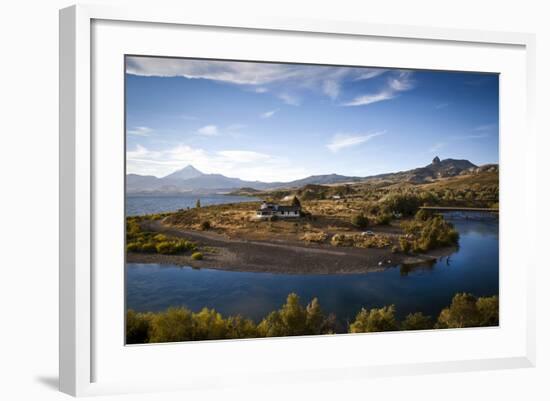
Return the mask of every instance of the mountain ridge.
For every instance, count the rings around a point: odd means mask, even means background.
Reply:
[[[221,174],[205,174],[190,164],[162,178],[149,175],[127,174],[126,179],[126,193],[206,193],[227,192],[242,188],[248,188],[259,190],[302,187],[309,184],[324,185],[363,182],[378,180],[404,181],[412,183],[419,183],[428,182],[447,177],[451,177],[463,174],[474,174],[484,171],[498,171],[498,164],[489,164],[478,166],[465,159],[454,159],[450,158],[441,160],[437,155],[431,163],[425,166],[403,171],[375,175],[363,177],[347,176],[336,174],[314,175],[288,182],[274,182],[248,181],[225,176]]]

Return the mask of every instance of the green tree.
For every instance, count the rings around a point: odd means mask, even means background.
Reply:
[[[390,331],[398,330],[398,325],[395,316],[395,305],[387,306],[377,309],[375,308],[368,310],[364,308],[358,313],[354,322],[349,327],[349,332],[352,333],[375,332]]]
[[[402,330],[422,330],[431,329],[435,326],[430,316],[427,316],[419,312],[408,314],[402,324]]]
[[[476,297],[471,294],[461,293],[454,296],[450,307],[443,309],[440,314],[436,326],[438,328],[453,328],[476,327],[480,325],[481,319],[481,314],[476,305],[477,301]]]
[[[200,312],[193,314],[193,335],[194,339],[209,340],[226,338],[227,332],[227,327],[226,323],[220,314],[213,309],[203,308]]]
[[[137,313],[133,310],[128,310],[126,316],[126,344],[140,344],[149,342],[149,336],[150,322],[151,316],[147,315],[148,314]]]
[[[240,316],[232,316],[226,319],[227,329],[227,338],[233,339],[246,338],[251,338],[258,337],[259,335],[257,328],[255,324],[252,320],[244,318]]]
[[[301,203],[299,199],[295,196],[294,196],[292,200],[292,206],[297,207],[301,207]]]
[[[481,297],[477,299],[476,306],[480,315],[479,326],[499,326],[499,300],[497,296],[493,296],[491,297]]]
[[[193,332],[193,317],[191,311],[182,307],[178,308],[172,307],[163,312],[154,314],[151,320],[150,338],[150,342],[154,343],[161,342],[172,342],[192,340],[194,339]]]
[[[320,304],[317,298],[313,298],[313,300],[307,305],[306,310],[306,325],[308,334],[321,334],[325,320]]]
[[[198,208],[202,207],[201,206],[200,198],[198,199],[197,199],[195,207]]]
[[[306,311],[300,303],[299,295],[292,293],[288,295],[287,300],[280,311],[282,321],[287,331],[287,335],[301,335],[306,333]]]

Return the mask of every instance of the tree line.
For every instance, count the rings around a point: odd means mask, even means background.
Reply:
[[[497,296],[487,297],[476,297],[472,294],[460,293],[454,296],[450,305],[442,310],[436,320],[420,312],[408,314],[401,322],[396,317],[395,305],[369,309],[363,308],[357,314],[354,321],[343,327],[334,314],[325,315],[317,298],[312,299],[305,307],[301,303],[297,294],[291,293],[280,309],[270,313],[257,324],[253,320],[239,316],[230,316],[226,318],[213,309],[205,308],[198,312],[194,312],[184,307],[171,307],[164,311],[141,313],[128,309],[126,319],[126,343],[131,344],[249,338],[310,335],[344,333],[355,333],[456,328],[496,326],[499,324],[499,304]]]

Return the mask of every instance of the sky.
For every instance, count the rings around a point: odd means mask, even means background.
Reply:
[[[400,171],[427,165],[434,157],[467,159],[475,164],[498,163],[498,75],[494,74],[354,67],[126,56],[126,139],[127,173],[163,177],[190,164],[204,173],[219,173],[230,177],[268,182],[294,180],[312,175],[333,173],[350,176],[361,176]]]

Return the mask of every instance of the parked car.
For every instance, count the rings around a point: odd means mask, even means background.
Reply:
[[[367,231],[362,232],[362,235],[365,236],[373,236],[374,234],[374,232],[369,230]]]

